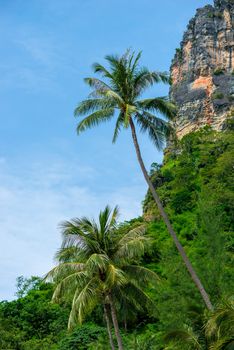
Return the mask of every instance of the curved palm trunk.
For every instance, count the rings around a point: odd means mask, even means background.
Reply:
[[[200,280],[192,266],[187,256],[183,247],[179,241],[175,232],[163,207],[159,197],[155,190],[153,185],[149,177],[142,158],[140,149],[137,138],[134,123],[130,117],[130,124],[132,135],[133,140],[137,156],[140,166],[146,181],[152,194],[161,215],[176,246],[186,266],[186,267],[190,274],[192,279],[197,287],[206,305],[209,310],[214,310],[208,295],[205,290]]]
[[[115,350],[115,348],[112,335],[111,330],[111,324],[109,316],[109,312],[107,311],[109,311],[106,304],[104,304],[104,314],[106,322],[107,328],[109,339],[110,345],[112,350]]]
[[[116,311],[111,295],[109,295],[109,300],[111,312],[112,320],[114,327],[116,337],[118,345],[118,349],[120,350],[124,350],[123,349],[122,339],[120,334],[118,322],[117,318]]]

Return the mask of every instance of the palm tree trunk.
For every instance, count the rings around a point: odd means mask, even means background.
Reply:
[[[104,302],[104,314],[106,322],[107,328],[109,339],[110,345],[112,350],[115,350],[115,348],[112,335],[111,330],[111,324],[109,316],[109,311],[106,304]]]
[[[111,293],[109,296],[109,300],[111,312],[112,320],[114,327],[116,337],[118,345],[118,349],[120,350],[124,350],[123,349],[122,339],[120,334],[118,322],[117,318],[116,311],[112,298]]]
[[[213,307],[210,300],[208,295],[205,290],[200,280],[192,266],[187,256],[183,247],[179,241],[175,232],[163,207],[159,197],[154,188],[146,169],[142,158],[140,149],[137,138],[135,127],[132,119],[130,117],[130,124],[132,135],[133,140],[137,156],[138,161],[139,163],[145,179],[147,183],[161,215],[176,246],[185,264],[187,269],[190,274],[192,279],[197,287],[208,309],[212,311]]]

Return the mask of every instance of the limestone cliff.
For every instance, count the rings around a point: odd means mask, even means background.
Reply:
[[[214,6],[208,5],[198,10],[195,16],[189,23],[180,46],[177,50],[171,66],[171,73],[172,85],[170,91],[170,96],[178,104],[178,114],[176,120],[176,126],[177,136],[180,138],[186,134],[208,124],[217,130],[222,130],[227,116],[234,105],[234,0],[214,0]]]

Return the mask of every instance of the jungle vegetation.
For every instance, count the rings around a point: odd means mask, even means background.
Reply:
[[[149,190],[143,202],[143,216],[124,223],[117,223],[117,212],[106,208],[101,212],[98,222],[76,219],[63,224],[62,229],[64,234],[61,248],[57,254],[58,264],[53,281],[48,282],[36,277],[29,279],[19,278],[17,282],[17,298],[13,301],[0,303],[0,349],[40,350],[111,349],[105,313],[106,292],[111,290],[115,304],[116,316],[123,349],[137,350],[196,349],[231,350],[234,346],[233,256],[234,240],[233,230],[234,216],[234,174],[233,170],[234,148],[233,130],[229,122],[225,131],[218,133],[208,127],[186,136],[180,141],[166,149],[163,164],[153,164],[150,173],[150,178],[175,229],[188,257],[196,270],[214,306],[214,311],[207,310],[184,265],[168,233],[152,194]],[[66,329],[72,307],[73,292],[66,294],[59,285],[70,271],[66,267],[63,272],[63,264],[82,262],[86,275],[80,288],[85,288],[90,281],[96,280],[92,291],[97,298],[90,308],[81,310],[82,325],[75,321],[79,314],[75,312],[71,319],[71,330]],[[100,235],[100,239],[107,235],[108,258],[97,260],[98,243],[93,239],[86,241],[87,236],[82,233],[85,225]],[[123,259],[114,259],[121,241],[124,237],[139,238],[142,243],[138,246],[133,244],[133,251]],[[137,274],[130,275],[126,274],[129,264],[146,272],[146,276],[158,276],[154,283],[137,284],[142,281]],[[147,303],[142,305],[141,300],[130,293],[126,292],[129,281],[139,288],[139,293],[144,293]],[[109,302],[106,302],[107,312],[111,325],[112,346],[118,350],[118,344],[112,318]],[[75,243],[78,235],[85,236],[81,251]],[[100,281],[96,271],[101,266],[105,275]],[[59,299],[59,304],[51,301],[53,295]],[[102,222],[108,222],[104,229],[100,230]],[[115,267],[116,273],[110,270],[111,265]],[[90,258],[94,254],[97,259]]]

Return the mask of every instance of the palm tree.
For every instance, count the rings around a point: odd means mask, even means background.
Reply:
[[[234,298],[229,298],[223,301],[210,316],[205,326],[205,334],[208,339],[212,341],[211,350],[234,350]]]
[[[117,307],[121,300],[128,300],[134,307],[139,309],[148,305],[152,308],[152,302],[144,290],[147,285],[156,281],[157,275],[153,272],[145,268],[138,265],[139,260],[141,257],[150,246],[150,239],[145,236],[145,226],[141,225],[127,231],[119,230],[117,226],[118,209],[116,206],[113,211],[107,206],[104,210],[100,212],[98,222],[90,220],[86,217],[73,219],[72,221],[67,221],[62,224],[63,241],[62,246],[56,255],[58,265],[47,274],[46,279],[54,282],[56,286],[53,296],[53,301],[58,302],[64,299],[71,299],[72,305],[68,323],[68,327],[71,328],[77,323],[82,323],[86,315],[90,313],[98,304],[102,304],[108,332],[111,348],[114,349],[114,343],[112,337],[110,315],[112,320],[119,349],[123,349],[122,340],[120,334],[117,316]]]
[[[139,126],[141,132],[147,132],[151,140],[158,149],[162,149],[166,138],[171,130],[168,122],[156,116],[154,113],[158,112],[165,116],[167,119],[171,119],[175,116],[176,110],[175,106],[165,97],[156,98],[138,99],[147,88],[158,82],[169,83],[169,78],[167,74],[158,72],[150,72],[146,67],[140,68],[139,66],[140,52],[136,56],[128,51],[121,57],[109,55],[105,57],[110,66],[109,70],[102,65],[96,62],[93,66],[94,73],[99,73],[104,80],[96,78],[86,78],[85,81],[93,90],[89,98],[81,102],[75,110],[75,116],[87,116],[77,124],[77,133],[79,134],[87,129],[112,119],[117,114],[117,118],[113,138],[113,144],[117,139],[121,128],[130,128],[133,142],[135,147],[137,158],[144,176],[161,215],[176,246],[186,266],[206,305],[209,310],[213,309],[210,299],[179,241],[148,174],[142,158],[136,132],[135,123]]]
[[[183,329],[178,329],[170,332],[166,335],[165,340],[169,345],[166,349],[195,350],[234,350],[234,303],[233,299],[229,299],[219,305],[213,313],[209,315],[208,319],[205,324],[202,328],[195,332],[192,328],[185,325]]]
[[[202,343],[204,344],[203,340],[203,336],[200,336],[202,335],[196,333],[192,328],[186,325],[184,325],[183,329],[177,329],[172,331],[167,334],[165,338],[165,342],[169,344],[168,345],[165,350],[169,349],[192,350],[204,350],[207,349],[203,347]]]

